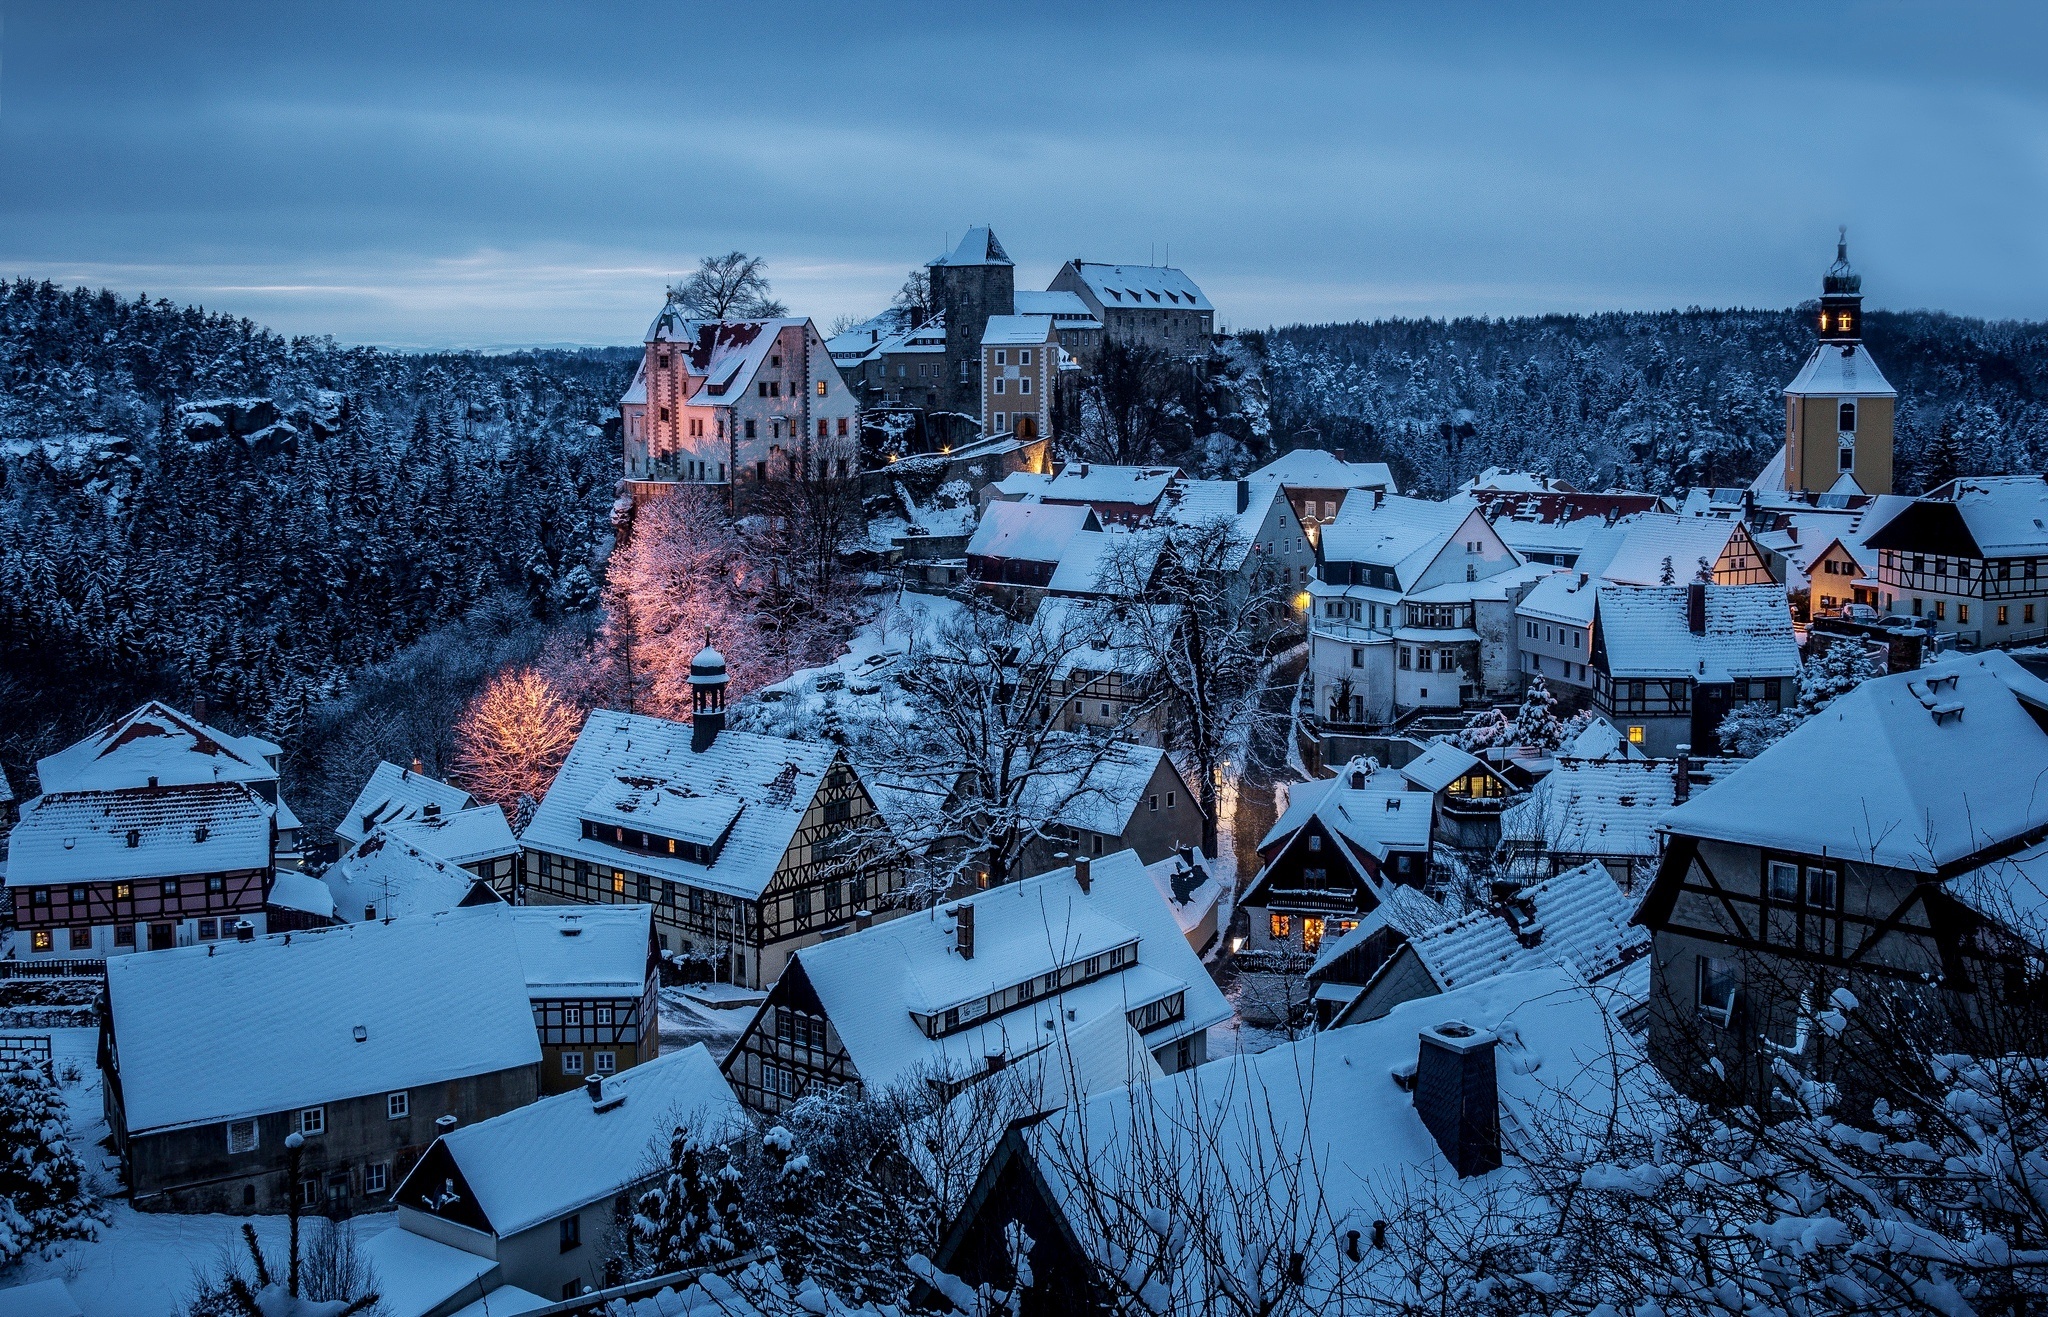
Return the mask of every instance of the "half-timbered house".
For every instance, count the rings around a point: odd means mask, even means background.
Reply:
[[[743,1104],[775,1113],[810,1091],[853,1083],[878,1090],[913,1078],[959,1086],[1040,1051],[1061,1031],[1072,1032],[1106,1015],[1121,1015],[1163,1071],[1170,1073],[1206,1059],[1206,1029],[1229,1018],[1229,1007],[1195,955],[1161,892],[1133,852],[1127,851],[973,894],[964,899],[800,950],[723,1064]]]
[[[1696,581],[1676,586],[1602,588],[1596,599],[1591,638],[1595,709],[1623,732],[1629,742],[1651,756],[1674,757],[1684,745],[1707,754],[1719,748],[1718,728],[1726,714],[1739,704],[1760,703],[1778,710],[1796,702],[1800,657],[1784,592],[1777,586],[1721,586]]]
[[[1318,953],[1325,938],[1347,933],[1380,904],[1389,885],[1424,888],[1430,873],[1434,798],[1395,773],[1381,769],[1368,757],[1348,763],[1335,777],[1292,787],[1288,807],[1260,842],[1261,869],[1238,901],[1251,918],[1247,946],[1252,950]]]
[[[333,830],[345,848],[357,846],[380,827],[412,821],[427,815],[428,811],[450,814],[470,808],[475,802],[468,792],[427,775],[417,763],[409,768],[381,760]]]
[[[2048,834],[2048,798],[2036,785],[2048,766],[2048,685],[2001,653],[1946,657],[1922,669],[1866,681],[1753,759],[1667,815],[1668,845],[1654,884],[1635,917],[1653,933],[1651,1047],[1676,1083],[1697,1082],[1703,1049],[1725,1056],[1732,1080],[1745,1065],[1758,1085],[1768,1085],[1770,1061],[1808,1058],[1794,1043],[1808,1034],[1814,1006],[1836,987],[1926,987],[1967,995],[1981,983],[1990,925],[2015,920],[2014,905],[2039,911],[2040,891],[2027,889],[2024,863]]]
[[[698,706],[690,724],[607,710],[594,711],[523,835],[524,890],[529,903],[652,904],[659,945],[673,952],[712,960],[719,980],[758,988],[773,983],[796,949],[848,928],[862,911],[887,918],[889,899],[902,882],[902,869],[862,780],[836,745],[723,730],[725,660],[707,648],[691,665]]]
[[[608,905],[592,907],[538,906],[500,907],[514,927],[542,1054],[541,1091],[560,1092],[581,1086],[587,1077],[615,1075],[657,1057],[660,1042],[657,1009],[659,952],[654,940],[652,907],[645,905]]]

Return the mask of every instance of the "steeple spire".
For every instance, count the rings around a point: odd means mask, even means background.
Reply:
[[[1846,225],[1838,231],[1837,257],[1824,276],[1818,329],[1821,341],[1852,344],[1861,340],[1861,312],[1860,276],[1850,267],[1847,256]]]

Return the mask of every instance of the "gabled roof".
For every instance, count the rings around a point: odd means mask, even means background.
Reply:
[[[474,802],[467,791],[387,761],[380,761],[361,791],[335,827],[336,835],[353,847],[382,825],[420,818],[430,804],[447,815],[467,808]]]
[[[1673,833],[1931,872],[2048,825],[2048,791],[2035,789],[2048,767],[2048,685],[2001,652],[1945,656],[1923,669],[1868,680],[1666,817]],[[1825,784],[1829,808],[1811,808],[1815,783]]]
[[[1896,393],[1861,343],[1845,344],[1819,343],[1784,392],[1789,395],[1810,395],[1844,397],[1896,397]]]
[[[1397,770],[1402,777],[1421,790],[1433,793],[1443,790],[1454,781],[1476,769],[1491,776],[1500,776],[1475,756],[1447,740],[1439,740],[1431,743],[1425,753]]]
[[[1799,652],[1782,586],[1727,586],[1701,585],[1705,595],[1705,627],[1697,633],[1688,626],[1688,586],[1604,587],[1598,593],[1596,621],[1609,675],[1619,679],[1689,678],[1702,683],[1724,683],[1739,677],[1787,677],[1799,673]]]
[[[1058,563],[1067,551],[1075,535],[1085,530],[1101,531],[1101,524],[1092,508],[1083,505],[996,501],[988,505],[965,551],[968,555],[1051,563]]]
[[[784,329],[795,328],[811,334],[810,322],[804,318],[704,321],[682,319],[673,309],[666,309],[654,320],[646,341],[673,343],[688,374],[705,382],[687,400],[692,405],[730,403],[746,393],[756,373],[762,368]]]
[[[1157,670],[1158,663],[1148,640],[1176,624],[1180,616],[1180,605],[1130,603],[1100,598],[1077,598],[1052,594],[1040,601],[1033,618],[1033,627],[1044,637],[1045,651],[1059,655],[1053,676],[1064,681],[1078,672],[1101,673],[1114,672],[1129,676],[1144,676]]]
[[[1075,746],[1073,769],[1033,774],[1020,790],[1017,806],[1026,818],[1047,817],[1064,825],[1108,836],[1122,836],[1146,794],[1146,788],[1162,763],[1171,764],[1163,749],[1120,741],[1098,742],[1081,734],[1049,733],[1045,740]],[[1060,762],[1060,752],[1055,748],[1050,762]],[[1191,808],[1195,803],[1190,796],[1183,804]]]
[[[1017,290],[1013,295],[1014,311],[1021,316],[1052,316],[1062,328],[1103,328],[1087,305],[1076,293],[1065,290],[1049,290],[1045,291]]]
[[[1055,1041],[1062,1016],[1072,1011],[1071,1028],[1184,992],[1184,1017],[1148,1035],[1152,1049],[1229,1019],[1230,1008],[1190,948],[1170,909],[1132,850],[1093,859],[1089,891],[1083,892],[1070,867],[1001,886],[799,950],[796,958],[864,1084],[875,1090],[926,1068],[956,1074],[979,1072],[993,1055],[1019,1059]],[[910,1014],[962,1004],[1135,939],[1136,964],[995,1016],[978,1026],[929,1039]],[[970,961],[957,955],[951,909],[973,906],[975,953]]]
[[[1712,568],[1739,524],[1729,519],[1646,512],[1619,523],[1608,532],[1595,532],[1576,568],[1616,584],[1648,586],[1661,585],[1667,558],[1675,584],[1694,580],[1701,558]]]
[[[836,746],[726,730],[702,753],[692,750],[690,725],[608,710],[594,710],[520,840],[525,846],[747,899],[758,899],[787,851],[797,827],[839,754]],[[582,823],[595,801],[612,802],[619,786],[676,799],[725,796],[743,805],[711,864],[584,837]],[[627,817],[613,810],[622,826]]]
[[[536,1064],[540,1050],[510,922],[475,911],[456,912],[191,946],[108,960],[107,988],[127,1124],[131,1134],[226,1121]]]
[[[1384,890],[1379,904],[1361,917],[1356,927],[1339,937],[1326,936],[1319,952],[1308,973],[1309,978],[1318,978],[1345,956],[1360,946],[1375,933],[1388,929],[1410,938],[1436,927],[1449,919],[1448,912],[1436,900],[1413,888],[1391,883]]]
[[[535,998],[620,995],[638,998],[645,989],[653,940],[651,904],[596,904],[592,905],[535,905],[501,907],[501,917],[510,918],[515,931],[529,994]]]
[[[1540,473],[1490,466],[1478,475],[1462,483],[1459,487],[1464,492],[1485,491],[1503,493],[1576,493],[1571,486],[1553,477]]]
[[[1054,321],[1050,315],[996,315],[988,317],[981,340],[983,346],[1019,345],[1030,346],[1045,343],[1054,337]]]
[[[1253,480],[1275,480],[1287,488],[1340,489],[1382,489],[1389,493],[1398,493],[1397,485],[1388,465],[1382,462],[1351,463],[1321,449],[1297,448],[1281,455],[1252,473]]]
[[[1231,531],[1230,551],[1217,565],[1230,572],[1242,568],[1277,501],[1286,507],[1285,519],[1298,530],[1300,526],[1279,482],[1266,479],[1243,480],[1184,480],[1177,482],[1168,500],[1162,506],[1163,517],[1175,524],[1192,528],[1227,522]],[[1241,511],[1238,506],[1241,492],[1245,501]]]
[[[396,839],[419,848],[453,864],[465,865],[518,853],[518,843],[500,806],[489,804],[388,825],[383,829]]]
[[[1554,572],[1541,578],[1516,606],[1517,613],[1578,627],[1590,627],[1600,586],[1585,574],[1573,570]]]
[[[1100,531],[1083,530],[1071,537],[1046,588],[1051,595],[1106,597],[1132,595],[1147,585],[1165,543],[1165,534],[1151,528],[1131,529],[1111,524]]]
[[[1380,861],[1393,850],[1413,851],[1428,850],[1431,841],[1432,793],[1413,789],[1399,774],[1380,770],[1370,757],[1360,756],[1343,767],[1334,777],[1292,786],[1288,806],[1259,843],[1260,852],[1299,831],[1313,818],[1320,820],[1328,831],[1341,835]],[[1350,785],[1362,774],[1362,786]]]
[[[1004,266],[1013,264],[989,226],[977,226],[968,229],[959,243],[951,252],[944,254],[927,264],[933,266]]]
[[[481,880],[454,864],[380,830],[355,847],[319,876],[332,898],[334,913],[345,922],[391,919],[454,910],[470,897]]]
[[[271,867],[274,809],[240,781],[214,784],[121,791],[102,790],[47,793],[30,802],[9,837],[8,887],[174,877],[242,870],[266,870]]]
[[[1649,858],[1659,853],[1657,831],[1675,799],[1675,761],[1636,758],[1558,759],[1556,768],[1533,786],[1529,798],[1502,811],[1503,840],[1535,843],[1556,854],[1612,857],[1616,859]]]
[[[1205,857],[1199,847],[1189,847],[1186,857],[1178,852],[1146,867],[1146,871],[1173,914],[1184,935],[1193,932],[1217,905],[1224,887],[1220,874]]]
[[[1409,945],[1440,990],[1450,991],[1494,975],[1558,964],[1568,965],[1588,983],[1600,980],[1649,953],[1650,930],[1629,923],[1635,904],[1599,862],[1590,862],[1522,889],[1512,903],[1529,911],[1511,923],[1502,910],[1481,909],[1410,937]]]
[[[2039,476],[1959,478],[1946,483],[1897,512],[1865,540],[1870,548],[1940,553],[1955,556],[1987,558],[2048,555],[2048,479]]]
[[[1081,462],[1065,464],[1043,487],[1041,495],[1046,502],[1125,504],[1148,508],[1157,504],[1180,474],[1179,468],[1106,465]]]
[[[579,1090],[558,1094],[440,1136],[437,1142],[452,1159],[492,1231],[500,1240],[616,1195],[649,1174],[650,1149],[662,1149],[679,1122],[696,1134],[735,1128],[745,1116],[721,1070],[701,1042],[604,1078],[601,1104]],[[429,1213],[440,1184],[415,1185],[411,1174],[392,1195],[393,1203]]]
[[[1393,568],[1400,586],[1406,589],[1416,579],[1469,518],[1477,514],[1477,505],[1467,496],[1460,495],[1441,502],[1390,494],[1383,497],[1346,499],[1337,519],[1321,531],[1321,554],[1326,561],[1362,563]]]
[[[1213,306],[1195,283],[1182,271],[1175,267],[1099,264],[1076,261],[1072,263],[1078,275],[1104,306],[1117,309],[1178,310],[1213,311]]]
[[[256,736],[236,736],[207,725],[159,701],[150,701],[82,740],[36,762],[41,791],[123,790],[151,785],[168,786],[229,782],[273,782],[279,775],[271,760],[281,753],[279,746]]]

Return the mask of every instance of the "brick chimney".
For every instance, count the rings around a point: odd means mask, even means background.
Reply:
[[[1236,482],[1236,508],[1240,514],[1248,510],[1250,499],[1250,482],[1246,479],[1240,479]]]
[[[1690,744],[1681,744],[1676,747],[1676,759],[1673,782],[1673,804],[1683,804],[1689,799],[1690,783]]]
[[[1091,864],[1089,857],[1079,857],[1075,864],[1075,874],[1076,880],[1082,892],[1086,894],[1090,892],[1092,883]]]
[[[974,955],[974,928],[975,910],[972,905],[963,904],[955,908],[954,912],[956,923],[956,949],[964,960],[972,960]]]
[[[1704,582],[1695,581],[1687,584],[1686,604],[1688,630],[1695,635],[1703,635],[1706,630],[1706,586]]]
[[[1421,1030],[1413,1099],[1415,1109],[1460,1178],[1486,1173],[1501,1166],[1498,1096],[1495,1067],[1496,1036],[1455,1020]]]

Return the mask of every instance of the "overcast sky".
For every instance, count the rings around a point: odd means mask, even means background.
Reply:
[[[0,3],[0,272],[146,291],[350,341],[427,345],[637,342],[669,281],[705,253],[738,247],[767,257],[778,296],[819,321],[883,305],[904,274],[974,223],[991,223],[1018,265],[1018,286],[1042,287],[1063,259],[1172,260],[1204,286],[1229,327],[1358,318],[1735,304],[1785,306],[1814,294],[1841,222],[1873,304],[2030,319],[2048,315],[2048,7],[1817,5],[1538,5],[1019,4],[573,3]]]

